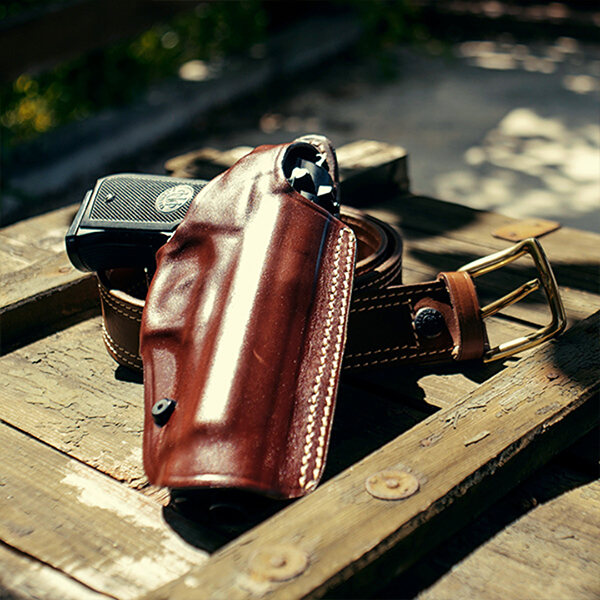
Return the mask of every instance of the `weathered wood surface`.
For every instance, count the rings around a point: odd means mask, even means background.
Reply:
[[[417,597],[422,600],[457,598],[496,599],[545,598],[554,599],[597,598],[600,585],[598,526],[600,521],[596,494],[599,456],[598,431],[594,430],[573,447],[586,446],[588,451],[586,459],[593,458],[593,463],[587,466],[578,460],[571,460],[572,449],[554,459],[465,527],[394,580],[373,598],[379,600],[393,600]],[[561,555],[560,564],[544,558]]]
[[[570,444],[576,431],[584,433],[597,423],[598,407],[591,399],[598,394],[597,366],[600,359],[596,338],[599,320],[597,315],[571,329],[561,341],[562,351],[553,345],[543,347],[513,367],[510,378],[498,373],[454,405],[429,417],[294,505],[271,518],[214,555],[204,568],[195,569],[181,580],[146,596],[155,599],[193,599],[201,588],[204,598],[248,598],[254,593],[266,598],[291,598],[320,597],[354,576],[352,587],[342,588],[340,597],[365,597],[373,583],[371,568],[382,577],[393,558],[394,570],[400,571],[493,502],[555,454]],[[267,572],[253,571],[253,556],[272,547],[275,561],[280,546],[288,545],[306,556],[309,565],[300,577],[284,582],[272,580]],[[365,482],[377,472],[396,469],[411,474],[419,480],[420,491],[403,500],[389,501],[372,498],[365,489]]]
[[[6,355],[0,364],[4,384],[0,390],[0,404],[2,408],[2,419],[37,439],[95,468],[134,489],[140,489],[164,503],[168,500],[167,492],[149,488],[141,465],[141,443],[143,416],[143,394],[140,377],[116,366],[104,348],[101,337],[101,318],[95,317]],[[368,434],[359,429],[365,422],[365,417],[357,418],[359,407],[368,392],[363,391],[358,398],[348,385],[340,393],[340,402],[346,433],[356,427],[359,442],[354,451],[360,452],[370,437],[374,438],[370,445],[373,450],[425,417],[425,405],[418,410],[392,400],[378,399],[379,405],[373,408],[371,419],[367,415]],[[349,466],[340,449],[338,462],[334,450],[329,464]]]
[[[594,481],[570,490],[548,502],[535,507],[526,515],[509,527],[501,531],[487,543],[476,550],[420,596],[420,600],[443,600],[458,598],[466,600],[520,598],[533,598],[597,600],[600,590],[600,555],[598,548],[600,537],[600,482]]]
[[[0,333],[0,350],[4,353],[16,345],[20,345],[99,311],[99,304],[95,276],[77,271],[71,264],[66,254],[64,242],[65,234],[77,211],[77,207],[70,206],[42,216],[32,218],[2,229],[0,240],[2,244],[0,252]]]
[[[77,581],[55,569],[23,554],[19,553],[5,545],[0,545],[0,597],[15,600],[29,600],[33,598],[42,598],[46,600],[106,600],[112,597],[92,591]]]
[[[89,467],[58,452],[5,425],[0,425],[0,444],[3,449],[2,484],[3,493],[0,499],[0,533],[3,543],[54,568],[96,591],[121,598],[136,598],[143,589],[150,590],[187,572],[191,566],[206,561],[206,554],[187,545],[163,522],[160,506]]]
[[[71,207],[6,228],[0,232],[2,267],[1,325],[11,343],[3,346],[0,367],[3,383],[0,399],[2,444],[8,465],[0,469],[0,588],[15,597],[58,597],[61,582],[67,581],[64,597],[197,597],[255,597],[261,595],[292,598],[325,594],[346,597],[372,597],[371,592],[452,533],[597,422],[598,351],[597,323],[583,320],[599,309],[597,236],[564,228],[543,237],[542,242],[556,269],[571,329],[561,340],[499,364],[481,366],[409,368],[396,367],[345,378],[340,391],[324,485],[312,495],[262,523],[207,559],[200,547],[217,547],[245,530],[205,531],[194,515],[178,513],[166,491],[148,487],[141,465],[142,386],[140,378],[114,364],[102,346],[95,279],[72,270],[63,248],[63,237],[77,207]],[[405,239],[404,281],[420,281],[509,245],[490,233],[511,219],[409,195],[404,150],[364,141],[338,150],[349,199],[400,225]],[[305,573],[289,581],[275,583],[249,571],[257,547],[283,541],[299,547],[310,559]],[[419,478],[421,489],[414,497],[391,503],[369,497],[363,483],[370,473],[392,466],[408,469]],[[489,320],[488,329],[494,342],[518,336],[548,319],[541,294]],[[176,165],[189,176],[210,178],[249,149],[236,149],[230,153],[200,152]],[[524,260],[497,275],[484,277],[479,288],[483,297],[497,296],[532,275]],[[471,579],[474,598],[484,581],[466,571],[460,585]],[[98,496],[64,484],[78,477]],[[593,539],[580,535],[580,552],[596,550]],[[159,558],[165,548],[178,557],[181,568]],[[567,552],[569,574],[584,569]],[[379,191],[374,199],[363,192],[369,180]],[[497,552],[512,552],[509,542],[498,538]],[[584,519],[573,524],[573,533],[586,526]],[[546,528],[551,523],[543,512],[540,516]],[[143,566],[151,575],[141,582]],[[597,515],[593,502],[585,510]],[[445,594],[441,579],[438,598]]]
[[[406,151],[401,147],[374,141],[362,140],[339,148],[336,152],[339,164],[339,174],[342,184],[342,194],[346,197],[345,202],[363,203],[372,204],[374,192],[381,194],[382,188],[392,194],[407,193],[409,188]],[[253,149],[247,145],[224,152],[207,148],[174,157],[165,163],[165,170],[175,177],[212,179]]]

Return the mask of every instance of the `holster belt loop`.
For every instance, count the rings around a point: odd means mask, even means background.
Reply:
[[[456,331],[452,333],[455,338],[455,345],[451,356],[456,360],[460,361],[478,359],[483,356],[486,345],[486,337],[482,319],[480,317],[480,307],[474,283],[471,277],[466,272],[444,272],[439,275],[446,283],[450,297],[451,303],[455,310],[456,322]]]

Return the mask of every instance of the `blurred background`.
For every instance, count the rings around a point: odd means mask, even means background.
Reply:
[[[543,217],[577,228],[600,231],[600,5],[596,1],[542,2],[479,0],[332,0],[328,1],[58,0],[3,0],[0,5],[1,226],[79,200],[98,178],[110,173],[131,171],[161,173],[166,159],[207,145],[224,150],[235,146],[285,142],[309,132],[326,134],[337,147],[362,138],[402,145],[408,152],[412,191],[520,218]]]

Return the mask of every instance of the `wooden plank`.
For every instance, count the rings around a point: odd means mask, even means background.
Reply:
[[[0,249],[0,274],[4,283],[9,275],[49,257],[64,253],[65,247],[65,234],[77,211],[79,205],[72,205],[2,228],[0,235],[1,244]],[[2,305],[8,303],[3,294]]]
[[[0,408],[3,420],[45,443],[103,472],[135,489],[141,489],[163,503],[168,502],[168,491],[149,488],[143,471],[141,451],[143,415],[143,390],[140,377],[116,365],[105,350],[101,337],[101,318],[94,318],[83,322],[0,358],[0,370],[4,384],[0,389]],[[424,403],[420,411],[398,402],[396,398],[380,399],[368,392],[345,385],[340,391],[331,451],[327,469],[329,478],[423,419],[429,411]],[[361,410],[366,402],[371,406],[368,414]]]
[[[30,265],[41,258],[52,254],[52,252],[41,250],[29,244],[1,233],[0,236],[0,276],[15,272]]]
[[[73,268],[65,252],[64,237],[77,210],[78,206],[69,206],[1,229],[2,253],[2,271],[0,278],[2,293],[0,297],[1,352],[6,353],[14,347],[35,339],[77,320],[99,312],[99,302],[94,275],[79,272]]]
[[[37,250],[43,255],[58,254],[64,251],[65,247],[64,237],[78,209],[79,204],[67,206],[2,228],[2,235],[10,239]],[[35,254],[27,260],[27,265],[34,264],[37,260]]]
[[[406,150],[398,146],[370,140],[359,140],[336,149],[339,166],[343,202],[356,205],[372,203],[374,194],[403,194],[408,192],[409,184],[407,155]],[[211,179],[230,167],[243,156],[251,151],[252,147],[242,146],[225,152],[210,148],[205,148],[171,158],[165,164],[166,171],[175,177],[207,179]]]
[[[73,305],[75,315],[83,298],[90,309],[97,295],[91,282],[81,288],[70,285],[84,276],[73,269],[62,249],[64,234],[77,207],[68,208],[6,228],[2,233],[11,239],[13,248],[20,244],[31,244],[26,253],[23,247],[16,266],[22,269],[27,263],[38,266],[42,276],[33,276],[33,271],[6,275],[3,279],[3,301],[0,310],[4,326],[3,342],[5,349],[22,342],[21,333],[33,322],[40,324],[56,313],[58,303],[63,310]],[[510,222],[510,218],[461,207],[433,199],[404,196],[370,211],[387,219],[400,222],[405,239],[405,281],[421,281],[435,275],[439,270],[456,268],[472,259],[506,247],[506,243],[493,237],[489,232],[500,223]],[[545,237],[543,242],[561,285],[597,292],[598,264],[593,251],[598,245],[598,235],[563,229]],[[349,178],[366,173],[375,178],[376,166],[399,173],[397,192],[407,181],[405,152],[400,148],[366,140],[339,149],[340,163],[347,177],[343,185],[349,185]],[[173,159],[166,165],[180,175],[212,176],[232,164],[250,149],[246,147],[225,152],[208,149]],[[526,261],[521,261],[520,266],[506,269],[483,279],[480,288],[484,296],[495,297],[510,289],[517,277],[522,278],[532,271],[522,268]],[[533,303],[529,301],[507,310],[507,315],[539,323],[544,322],[543,303]],[[578,309],[591,298],[582,299],[564,289],[563,293],[572,318],[583,318],[590,313]],[[356,189],[344,188],[346,201],[358,200],[361,195]],[[58,288],[49,292],[48,288],[58,270]],[[55,260],[46,254],[51,251],[57,253]],[[436,219],[427,218],[428,214],[436,214]],[[411,270],[420,275],[412,278]],[[30,258],[22,258],[27,252]]]
[[[430,272],[458,267],[472,259],[506,247],[506,243],[493,237],[490,232],[499,225],[511,222],[510,218],[458,206],[434,199],[405,195],[397,196],[408,184],[405,151],[399,147],[368,141],[361,141],[338,149],[343,180],[344,201],[360,205],[363,193],[351,187],[351,178],[370,176],[377,182],[377,168],[386,169],[391,180],[396,181],[394,200],[386,203],[381,180],[376,188],[375,201],[373,192],[368,195],[368,201],[376,203],[378,207],[369,211],[392,222],[399,222],[406,239],[406,266],[412,261]],[[598,235],[564,229],[545,237],[543,242],[561,284],[597,293],[598,265],[595,250],[598,244]],[[65,271],[70,268],[70,264],[62,252],[64,234],[72,219],[76,207],[69,207],[43,217],[38,217],[5,229],[3,233],[21,244],[31,239],[34,248],[53,249],[63,256],[56,268]],[[206,149],[171,159],[165,166],[175,174],[198,177],[212,177],[238,160],[250,148],[244,147],[225,152]],[[43,278],[29,277],[34,288],[20,294],[23,277],[17,279],[12,286],[9,278],[3,278],[4,297],[3,306],[5,329],[5,344],[9,343],[11,311],[28,297],[37,295],[39,307],[44,304],[38,300],[48,290]],[[514,274],[514,269],[505,271],[500,277],[500,287],[507,287]],[[63,290],[60,296],[65,305],[77,299]],[[85,276],[72,270],[61,274],[68,280]],[[462,245],[454,248],[452,240],[459,240]],[[39,317],[50,314],[49,310],[41,310]],[[39,266],[44,270],[43,257]],[[430,219],[430,214],[435,214],[437,219]],[[21,326],[16,322],[15,330]]]
[[[497,228],[519,222],[515,219],[495,213],[472,209],[429,197],[406,195],[401,198],[383,198],[369,211],[400,227],[405,234],[408,245],[426,249],[430,239],[439,236],[451,241],[457,241],[482,246],[481,255],[508,247],[510,244],[493,236],[492,232]],[[554,267],[559,284],[597,293],[599,288],[600,258],[597,251],[599,238],[598,234],[564,227],[541,238],[542,244]],[[456,260],[457,265],[464,264],[470,260],[469,252],[462,255],[457,249],[447,258]]]
[[[196,598],[200,589],[204,598],[292,598],[319,597],[340,585],[340,597],[348,597],[350,588],[342,585],[352,580],[352,596],[359,597],[367,588],[371,594],[390,577],[389,560],[394,559],[398,572],[491,504],[578,436],[585,434],[598,420],[597,394],[599,389],[597,367],[600,358],[597,340],[599,313],[570,330],[558,343],[545,346],[517,364],[510,371],[491,378],[452,407],[441,410],[306,497],[214,554],[203,568],[193,569],[187,576],[146,596],[155,599],[175,599]],[[418,492],[400,501],[379,500],[368,495],[364,483],[376,473],[395,468],[416,477],[420,485]],[[294,578],[279,582],[271,570],[257,567],[257,552],[272,552],[273,564],[285,565],[280,561],[282,543],[293,556],[305,557],[304,570]]]
[[[572,491],[587,486],[597,480],[597,464],[590,470],[581,470],[579,464],[566,459],[569,448],[541,468],[469,524],[429,553],[392,581],[374,597],[380,600],[394,600],[398,598],[419,598],[438,586],[443,578],[450,577],[451,570],[465,573],[470,568],[471,558],[482,552],[495,561],[497,554],[484,552],[487,546],[491,544],[500,555],[497,560],[506,562],[503,566],[498,565],[489,579],[493,587],[500,573],[511,573],[511,540],[519,539],[528,545],[539,572],[531,575],[531,581],[539,581],[536,592],[525,595],[507,593],[503,598],[546,598],[545,587],[540,574],[550,578],[555,577],[555,566],[549,561],[547,570],[536,558],[538,545],[542,551],[544,544],[552,541],[552,536],[548,535],[543,542],[536,539],[536,532],[528,526],[533,524],[532,511],[557,499],[565,509]],[[578,511],[568,510],[568,515],[573,524],[567,522],[567,527],[575,533],[581,528],[586,528],[587,514],[595,511],[594,503],[585,509],[580,519]],[[589,545],[587,536],[581,538],[577,537],[576,544],[581,546],[583,556],[595,551]],[[539,531],[548,533],[555,528],[551,513],[546,513],[549,519],[539,525]],[[461,594],[457,595],[450,592],[443,596],[443,586],[439,585],[436,594],[448,598],[467,598]],[[582,564],[581,587],[588,578],[586,572],[588,565]],[[551,598],[580,598],[581,594],[573,593],[569,595],[555,595]],[[586,436],[594,435],[597,446],[598,428]],[[487,598],[487,594],[481,592],[477,598]],[[571,564],[569,569],[577,570],[576,564]],[[572,562],[567,552],[565,560]],[[475,581],[481,580],[476,574]],[[589,540],[597,545],[597,540]],[[463,579],[467,586],[467,576]]]
[[[164,503],[168,497],[165,490],[148,489],[141,463],[141,441],[143,417],[143,391],[140,377],[116,365],[106,351],[101,338],[101,317],[81,322],[0,358],[0,370],[4,384],[0,389],[0,406],[4,420],[42,441],[102,471],[136,489],[143,489]],[[396,367],[342,378],[347,384],[340,390],[335,429],[340,431],[339,443],[332,444],[328,472],[334,474],[391,439],[384,431],[397,435],[440,407],[449,406],[504,367],[500,364],[484,366],[478,364],[471,366]],[[491,318],[491,329],[495,338],[520,336],[528,328]],[[369,415],[364,415],[362,408],[366,405],[372,406]],[[357,426],[362,434],[355,435]]]
[[[164,522],[160,505],[86,466],[81,464],[5,425],[0,425],[0,444],[3,448],[2,491],[0,498],[0,535],[5,544],[68,576],[93,591],[124,599],[133,598],[184,574],[194,565],[203,564],[207,554],[184,543]]]
[[[5,385],[0,390],[0,402],[4,419],[41,440],[103,471],[135,488],[146,487],[146,480],[142,470],[140,454],[143,392],[140,378],[117,366],[108,355],[101,340],[101,319],[96,318],[78,324],[3,357],[0,361],[0,367]],[[504,364],[480,365],[453,365],[422,367],[394,367],[344,379],[349,385],[384,397],[392,406],[386,410],[394,411],[394,405],[404,404],[422,413],[429,413],[437,407],[449,406],[494,374],[515,361],[508,361]],[[488,325],[493,340],[500,341],[520,336],[529,329],[526,325],[492,318]],[[347,398],[341,393],[339,407],[343,406]],[[360,412],[360,402],[354,407]],[[165,493],[159,495],[165,501]]]
[[[31,598],[49,600],[108,600],[113,597],[97,593],[59,571],[26,555],[17,553],[12,549],[0,543],[0,597],[7,600],[31,600]]]
[[[253,150],[252,146],[240,146],[227,151],[221,151],[213,148],[207,147],[181,155],[172,158],[166,161],[165,166],[167,173],[174,177],[183,178],[205,179],[210,180],[232,166],[233,164]]]
[[[143,419],[143,391],[140,378],[118,369],[104,348],[101,335],[101,319],[98,317],[81,323],[5,356],[0,361],[0,367],[4,384],[0,389],[0,402],[3,420],[54,447],[90,465],[135,488],[146,484],[141,462],[141,438]]]
[[[451,533],[448,523],[460,526],[564,444],[574,422],[579,434],[597,420],[597,409],[586,417],[590,402],[580,404],[597,386],[597,374],[590,376],[586,355],[579,356],[579,348],[568,341],[573,332],[541,350],[527,352],[527,358],[481,369],[462,365],[458,373],[451,367],[387,370],[387,381],[378,374],[370,381],[351,380],[341,388],[326,478],[348,469],[313,495],[290,508],[308,507],[307,519],[294,512],[289,523],[279,514],[214,556],[229,587],[216,581],[218,570],[201,571],[174,584],[175,595],[208,581],[209,589],[228,598],[262,595],[317,595],[341,582],[334,573],[338,567],[352,580],[352,594],[371,587],[373,574],[381,567],[380,584],[394,572],[388,568],[394,559],[402,570],[408,563],[402,552],[414,557],[412,544],[425,551]],[[3,419],[23,431],[73,457],[107,473],[132,488],[140,488],[161,503],[167,502],[166,493],[148,489],[141,467],[142,389],[139,381],[113,363],[102,346],[99,317],[78,324],[0,358],[4,384],[0,396]],[[456,246],[443,239],[445,234],[420,236],[410,229],[405,280],[423,280],[438,271],[430,255],[443,264],[455,247],[458,254],[486,254],[485,248],[495,244],[473,224],[473,241],[466,234]],[[281,540],[299,544],[309,555],[309,568],[301,577],[280,585],[249,575],[247,566],[265,533],[265,543]],[[422,491],[399,504],[400,511],[374,506],[361,487],[366,477],[363,464],[407,467],[421,477]],[[518,319],[539,321],[542,307],[531,303],[512,320],[490,319],[492,334],[511,335],[526,328]],[[600,300],[596,294],[565,290],[571,321],[584,317]],[[37,264],[49,264],[51,252],[37,260],[34,251],[16,266],[14,292],[29,285]],[[350,465],[402,433],[401,438],[355,467]],[[540,359],[553,366],[548,379],[530,361]],[[597,348],[592,332],[583,333],[597,366]],[[466,467],[441,465],[442,458],[466,463]],[[542,393],[528,394],[541,379],[546,387]],[[498,397],[506,400],[493,415],[489,413]],[[354,531],[364,541],[349,539],[346,531]],[[170,586],[156,597],[170,597]],[[482,462],[472,454],[483,448]],[[190,539],[197,535],[196,525],[192,522]],[[423,244],[412,251],[412,238]],[[439,405],[444,409],[424,420]],[[32,257],[34,267],[21,266]],[[335,527],[347,528],[341,538]],[[26,223],[20,223],[20,232],[26,234]],[[484,288],[496,292],[496,282]],[[522,364],[530,364],[529,371],[521,372]],[[424,454],[428,447],[438,454]],[[9,238],[21,243],[19,235]],[[497,466],[511,456],[507,465]],[[29,439],[35,447],[44,445]],[[473,423],[472,412],[480,420]],[[501,443],[510,445],[500,451]]]
[[[445,576],[419,596],[419,600],[445,600],[449,598],[498,600],[509,598],[537,598],[543,589],[543,597],[588,600],[596,600],[600,593],[600,482],[594,481],[563,494],[535,508],[508,528],[499,533],[457,565]],[[498,577],[499,573],[511,575]]]
[[[403,195],[409,193],[408,156],[406,150],[402,147],[369,140],[360,140],[341,147],[336,151],[340,169],[340,180],[342,184],[341,201],[356,206],[364,206],[373,204],[375,198],[390,195]]]
[[[95,275],[78,273],[70,263],[65,252],[55,255],[50,255],[25,268],[1,277],[2,291],[2,304],[0,308],[0,316],[2,344],[0,350],[5,353],[16,347],[41,337],[77,321],[101,312]]]

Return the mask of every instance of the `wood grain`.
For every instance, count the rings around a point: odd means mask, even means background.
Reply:
[[[0,232],[3,294],[0,309],[3,330],[0,440],[6,461],[0,476],[0,592],[15,597],[74,598],[133,597],[142,593],[151,598],[228,598],[372,597],[377,587],[467,523],[535,469],[598,422],[598,317],[586,318],[599,309],[597,235],[562,229],[541,238],[557,273],[570,324],[566,334],[554,342],[498,364],[388,368],[342,379],[324,485],[215,553],[207,563],[205,554],[182,540],[201,546],[203,533],[197,515],[182,516],[169,501],[168,492],[148,486],[141,464],[143,393],[140,378],[117,366],[103,348],[95,280],[71,269],[62,242],[77,207],[70,207],[5,228]],[[587,556],[598,528],[598,487],[589,485],[543,507],[474,554],[472,561],[432,587],[426,600],[448,597],[516,597],[544,590],[543,554],[566,562],[557,566],[553,592],[587,599],[596,584],[597,559]],[[492,236],[492,230],[515,220],[409,194],[404,150],[364,141],[338,150],[345,182],[356,175],[355,200],[379,216],[398,223],[405,238],[404,282],[423,281],[508,245]],[[548,319],[542,299],[532,297],[485,322],[494,343],[518,336]],[[274,582],[249,567],[257,552],[283,543],[309,556],[306,571],[288,581]],[[419,479],[420,491],[403,501],[378,501],[365,491],[364,481],[376,471],[403,468]],[[521,263],[477,283],[483,300],[499,296],[533,272]],[[182,160],[175,166],[197,176],[221,170],[247,148]],[[531,583],[499,582],[492,571],[495,565],[512,569]],[[361,176],[379,167],[379,193],[365,195]],[[576,536],[553,539],[555,530]]]
[[[140,379],[118,370],[104,348],[101,336],[101,319],[97,317],[83,322],[9,354],[0,359],[0,368],[4,384],[0,389],[0,404],[2,408],[2,419],[43,442],[136,488],[146,484],[141,462],[141,438],[143,418],[143,391]]]
[[[39,561],[24,554],[16,552],[13,548],[0,544],[0,597],[4,600],[29,600],[33,599],[56,600],[106,600],[112,597],[94,591],[61,572]]]
[[[64,239],[67,230],[77,210],[74,205],[41,216],[35,217],[2,229],[1,239],[2,243],[0,284],[2,288],[0,301],[1,341],[0,350],[3,354],[18,346],[57,330],[73,322],[90,316],[100,310],[95,278],[92,274],[86,274],[76,271],[71,264],[65,252]]]
[[[545,598],[543,578],[553,578],[556,573],[555,565],[548,563],[548,569],[544,569],[543,556],[545,543],[553,544],[553,536],[548,534],[556,525],[551,513],[539,508],[557,501],[568,513],[561,521],[564,527],[572,530],[573,537],[569,538],[575,546],[580,546],[581,555],[597,554],[598,540],[576,534],[578,530],[588,528],[588,519],[597,509],[596,503],[584,501],[583,512],[570,510],[573,506],[569,500],[572,491],[588,486],[597,480],[598,432],[597,427],[583,438],[593,437],[596,464],[588,469],[570,459],[571,447],[550,461],[474,520],[394,579],[380,592],[373,595],[376,600],[395,600],[399,598],[419,598],[437,587],[436,594],[443,597],[443,578],[453,579],[453,572],[462,572],[461,580],[465,585],[465,597],[469,597],[468,584],[471,567],[475,570],[478,566],[470,560],[481,553],[491,561],[485,570],[490,578],[490,587],[515,585],[515,590],[525,581],[509,582],[513,564],[511,542],[517,538],[526,546],[533,557],[530,574],[522,573],[532,584],[528,594],[524,595],[511,592],[508,586],[505,598]],[[590,577],[583,571],[581,575],[582,590],[578,591],[576,580],[572,579],[572,593],[552,598],[572,598],[585,597],[584,589]],[[562,574],[583,567],[570,552],[565,554],[565,562],[571,564],[561,566]],[[463,598],[462,594],[447,593],[446,598]],[[489,545],[494,545],[494,553],[488,553],[483,550]],[[487,598],[484,587],[476,597]],[[538,541],[536,534],[537,526],[544,541]],[[483,579],[474,572],[474,581],[481,583]],[[542,522],[533,521],[539,515]],[[600,518],[592,515],[592,522]],[[512,529],[521,530],[513,535]],[[560,537],[555,543],[562,544]]]
[[[2,424],[0,428],[0,444],[3,448],[2,491],[0,498],[0,535],[5,544],[69,576],[92,590],[125,599],[137,597],[142,590],[148,591],[184,574],[194,565],[200,564],[206,560],[206,554],[185,544],[164,522],[159,505],[83,464],[75,461],[17,431]]]
[[[600,358],[596,337],[599,318],[598,314],[572,328],[557,344],[546,346],[515,365],[510,374],[502,373],[481,385],[454,406],[438,412],[303,499],[214,554],[203,568],[193,570],[186,578],[150,594],[146,598],[194,599],[201,589],[204,598],[292,598],[319,597],[353,578],[353,595],[384,582],[386,569],[378,568],[386,554],[394,557],[396,571],[401,570],[474,516],[556,453],[592,427],[598,421],[598,409],[591,399],[598,395],[597,365]],[[250,573],[249,564],[257,550],[280,544],[290,544],[308,556],[309,566],[300,576],[284,582],[266,580]],[[366,493],[364,483],[369,476],[385,469],[398,469],[412,473],[420,482],[419,492],[400,502],[376,500]]]
[[[355,205],[374,204],[378,196],[390,194],[406,194],[409,189],[409,183],[406,151],[401,147],[371,140],[359,140],[336,149],[339,166],[339,173],[342,190],[343,202]],[[175,177],[211,179],[230,167],[243,156],[251,151],[251,147],[243,146],[223,152],[212,148],[205,148],[171,158],[165,164],[166,171]]]
[[[141,460],[143,409],[143,388],[140,377],[116,365],[105,350],[101,337],[101,317],[95,317],[58,332],[0,358],[0,371],[4,384],[0,389],[0,408],[4,420],[39,440],[103,472],[135,489],[141,489],[163,503],[168,501],[168,493],[148,486]],[[385,431],[401,433],[439,407],[450,406],[491,376],[506,367],[499,364],[483,367],[479,364],[468,366],[395,367],[343,378],[344,385],[339,395],[334,431],[344,432],[341,436],[333,435],[344,448],[349,438],[355,446],[348,451],[354,462],[391,439]],[[529,329],[525,326],[491,318],[491,329],[495,338],[518,336]],[[349,465],[343,450],[332,444],[328,472],[335,473]],[[371,407],[372,416],[357,417],[364,406]],[[350,433],[362,426],[362,433]]]
[[[427,590],[419,596],[419,600],[445,600],[449,598],[498,600],[509,598],[540,598],[540,590],[544,590],[544,597],[556,599],[596,600],[600,594],[600,483],[596,481],[570,491],[535,508],[508,528],[500,532]]]

